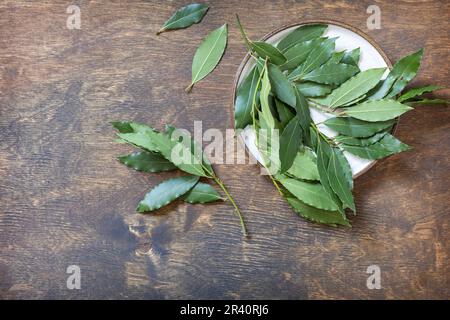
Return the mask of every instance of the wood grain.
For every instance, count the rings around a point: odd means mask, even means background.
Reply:
[[[294,214],[255,165],[217,166],[217,172],[229,187],[246,216],[252,238],[244,241],[230,203],[195,206],[177,202],[153,215],[139,215],[133,209],[149,188],[173,174],[141,174],[121,165],[114,158],[130,149],[114,142],[114,133],[108,121],[131,118],[161,128],[167,122],[192,131],[194,120],[203,120],[203,128],[229,128],[229,103],[235,71],[246,53],[234,21],[234,13],[239,14],[250,37],[257,38],[285,24],[312,19],[330,18],[348,23],[365,31],[381,45],[392,61],[423,47],[425,51],[423,63],[414,85],[433,84],[449,87],[449,26],[450,5],[448,1],[282,1],[206,1],[211,7],[203,22],[187,29],[154,35],[165,20],[186,1],[123,1],[117,2],[73,1],[81,7],[81,30],[66,29],[67,1],[7,1],[0,2],[0,238],[0,299],[87,298],[163,298],[376,299],[449,298],[449,262],[450,150],[450,109],[436,106],[420,107],[402,117],[396,135],[415,149],[378,162],[376,166],[355,181],[355,197],[358,215],[351,218],[353,229],[329,228],[305,222]],[[183,89],[189,84],[191,61],[196,48],[207,33],[225,22],[230,24],[228,48],[218,68],[187,95]],[[366,30],[367,6],[377,3],[382,13],[382,30]],[[382,273],[382,290],[368,290],[366,268],[373,264],[379,265]],[[66,268],[73,264],[81,267],[82,290],[68,290]],[[440,91],[440,97],[450,99],[450,90]]]

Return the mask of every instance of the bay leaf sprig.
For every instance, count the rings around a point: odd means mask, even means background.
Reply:
[[[276,44],[250,40],[236,16],[239,30],[250,55],[255,60],[255,65],[241,83],[237,91],[235,103],[235,127],[240,130],[250,125],[256,134],[256,145],[262,157],[262,163],[274,185],[296,213],[308,220],[333,226],[340,225],[351,226],[346,214],[346,208],[356,214],[356,205],[352,194],[353,186],[352,170],[345,154],[349,153],[364,159],[377,160],[412,148],[396,138],[390,133],[398,117],[419,104],[447,104],[446,100],[421,97],[441,88],[437,86],[426,86],[412,89],[402,94],[403,90],[416,75],[423,55],[422,49],[399,60],[389,73],[384,67],[361,71],[359,67],[360,49],[336,52],[334,44],[336,39],[322,36],[328,27],[324,25],[303,25],[288,34]],[[337,132],[336,136],[326,137],[311,119],[310,108],[314,108],[335,116],[325,120],[322,124]],[[273,130],[279,130],[282,134],[276,135]],[[267,137],[260,134],[268,131]]]
[[[118,160],[125,165],[138,171],[149,172],[157,172],[170,171],[178,169],[188,174],[167,180],[161,183],[148,192],[138,206],[137,211],[141,213],[154,211],[180,198],[184,201],[192,204],[213,202],[224,199],[210,184],[200,181],[200,179],[212,180],[221,188],[233,206],[240,222],[243,234],[248,237],[247,230],[243,216],[234,199],[222,181],[215,173],[212,166],[200,146],[189,135],[172,126],[166,126],[166,130],[161,132],[149,126],[135,122],[123,121],[116,121],[111,124],[118,130],[117,134],[120,140],[141,150],[127,155],[119,156]]]
[[[203,18],[208,10],[208,6],[205,4],[201,4],[193,3],[188,5],[177,10],[164,24],[161,28],[156,34],[158,35],[163,32],[171,30],[186,28],[192,25],[200,22]]]

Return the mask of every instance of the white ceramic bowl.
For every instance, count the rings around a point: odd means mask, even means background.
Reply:
[[[331,38],[338,37],[336,44],[336,51],[351,50],[359,47],[361,51],[359,66],[362,71],[372,68],[379,68],[384,67],[391,68],[392,66],[388,58],[378,45],[368,36],[361,31],[350,26],[337,22],[316,21],[312,22],[300,23],[288,26],[275,31],[263,38],[267,43],[276,44],[286,35],[302,25],[315,24],[319,23],[328,25],[324,35]],[[349,162],[354,178],[368,170],[376,161],[373,160],[363,159],[344,151],[344,154]],[[261,162],[261,156],[255,144],[255,133],[251,126],[247,126],[239,137],[244,144],[251,155]],[[242,63],[237,75],[234,93],[234,98],[238,87],[254,65],[254,61],[247,56]],[[312,120],[316,123],[319,123],[333,116],[333,115],[310,108]],[[327,136],[332,137],[338,135],[335,131],[322,124],[318,125],[319,130]],[[234,99],[233,100],[233,111],[234,109]],[[389,71],[386,71],[385,77]]]

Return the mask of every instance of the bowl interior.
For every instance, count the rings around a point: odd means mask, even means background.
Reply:
[[[328,28],[323,35],[331,38],[338,37],[336,41],[336,51],[351,50],[359,47],[361,51],[359,66],[362,71],[372,68],[378,68],[385,67],[387,68],[391,65],[379,48],[377,49],[372,40],[361,32],[356,32],[346,27],[328,23]],[[344,154],[349,162],[352,170],[353,177],[360,175],[371,167],[376,162],[373,160],[363,159],[344,151]],[[240,138],[251,155],[261,162],[261,156],[255,144],[255,133],[251,126],[247,126],[241,134]],[[299,23],[282,30],[271,35],[265,39],[268,43],[276,44],[285,36],[303,24]],[[334,115],[311,108],[311,114],[312,120],[316,123],[320,123]],[[238,86],[250,71],[254,64],[253,59],[248,59],[242,68],[237,83]],[[333,138],[338,133],[322,124],[318,124],[319,130],[327,136]],[[385,77],[389,71],[386,71]]]

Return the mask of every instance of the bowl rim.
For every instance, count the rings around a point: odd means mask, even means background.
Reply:
[[[378,43],[370,36],[360,29],[340,21],[329,19],[313,19],[311,20],[305,20],[301,22],[295,22],[284,25],[264,35],[260,40],[265,41],[278,33],[290,28],[316,24],[321,24],[334,25],[348,29],[354,32],[362,37],[372,45],[382,57],[390,70],[392,70],[393,66],[387,55]],[[250,54],[247,52],[240,64],[235,75],[233,83],[233,88],[230,107],[231,125],[233,129],[235,129],[234,116],[234,106],[239,80],[242,74],[244,68],[250,58]],[[355,179],[365,173],[375,165],[379,160],[373,160],[372,163],[363,170],[352,177]],[[400,118],[399,116],[391,131],[392,135],[396,133]],[[246,144],[242,141],[245,150],[248,155],[254,157],[249,150]],[[258,161],[258,165],[261,166],[261,165]]]

